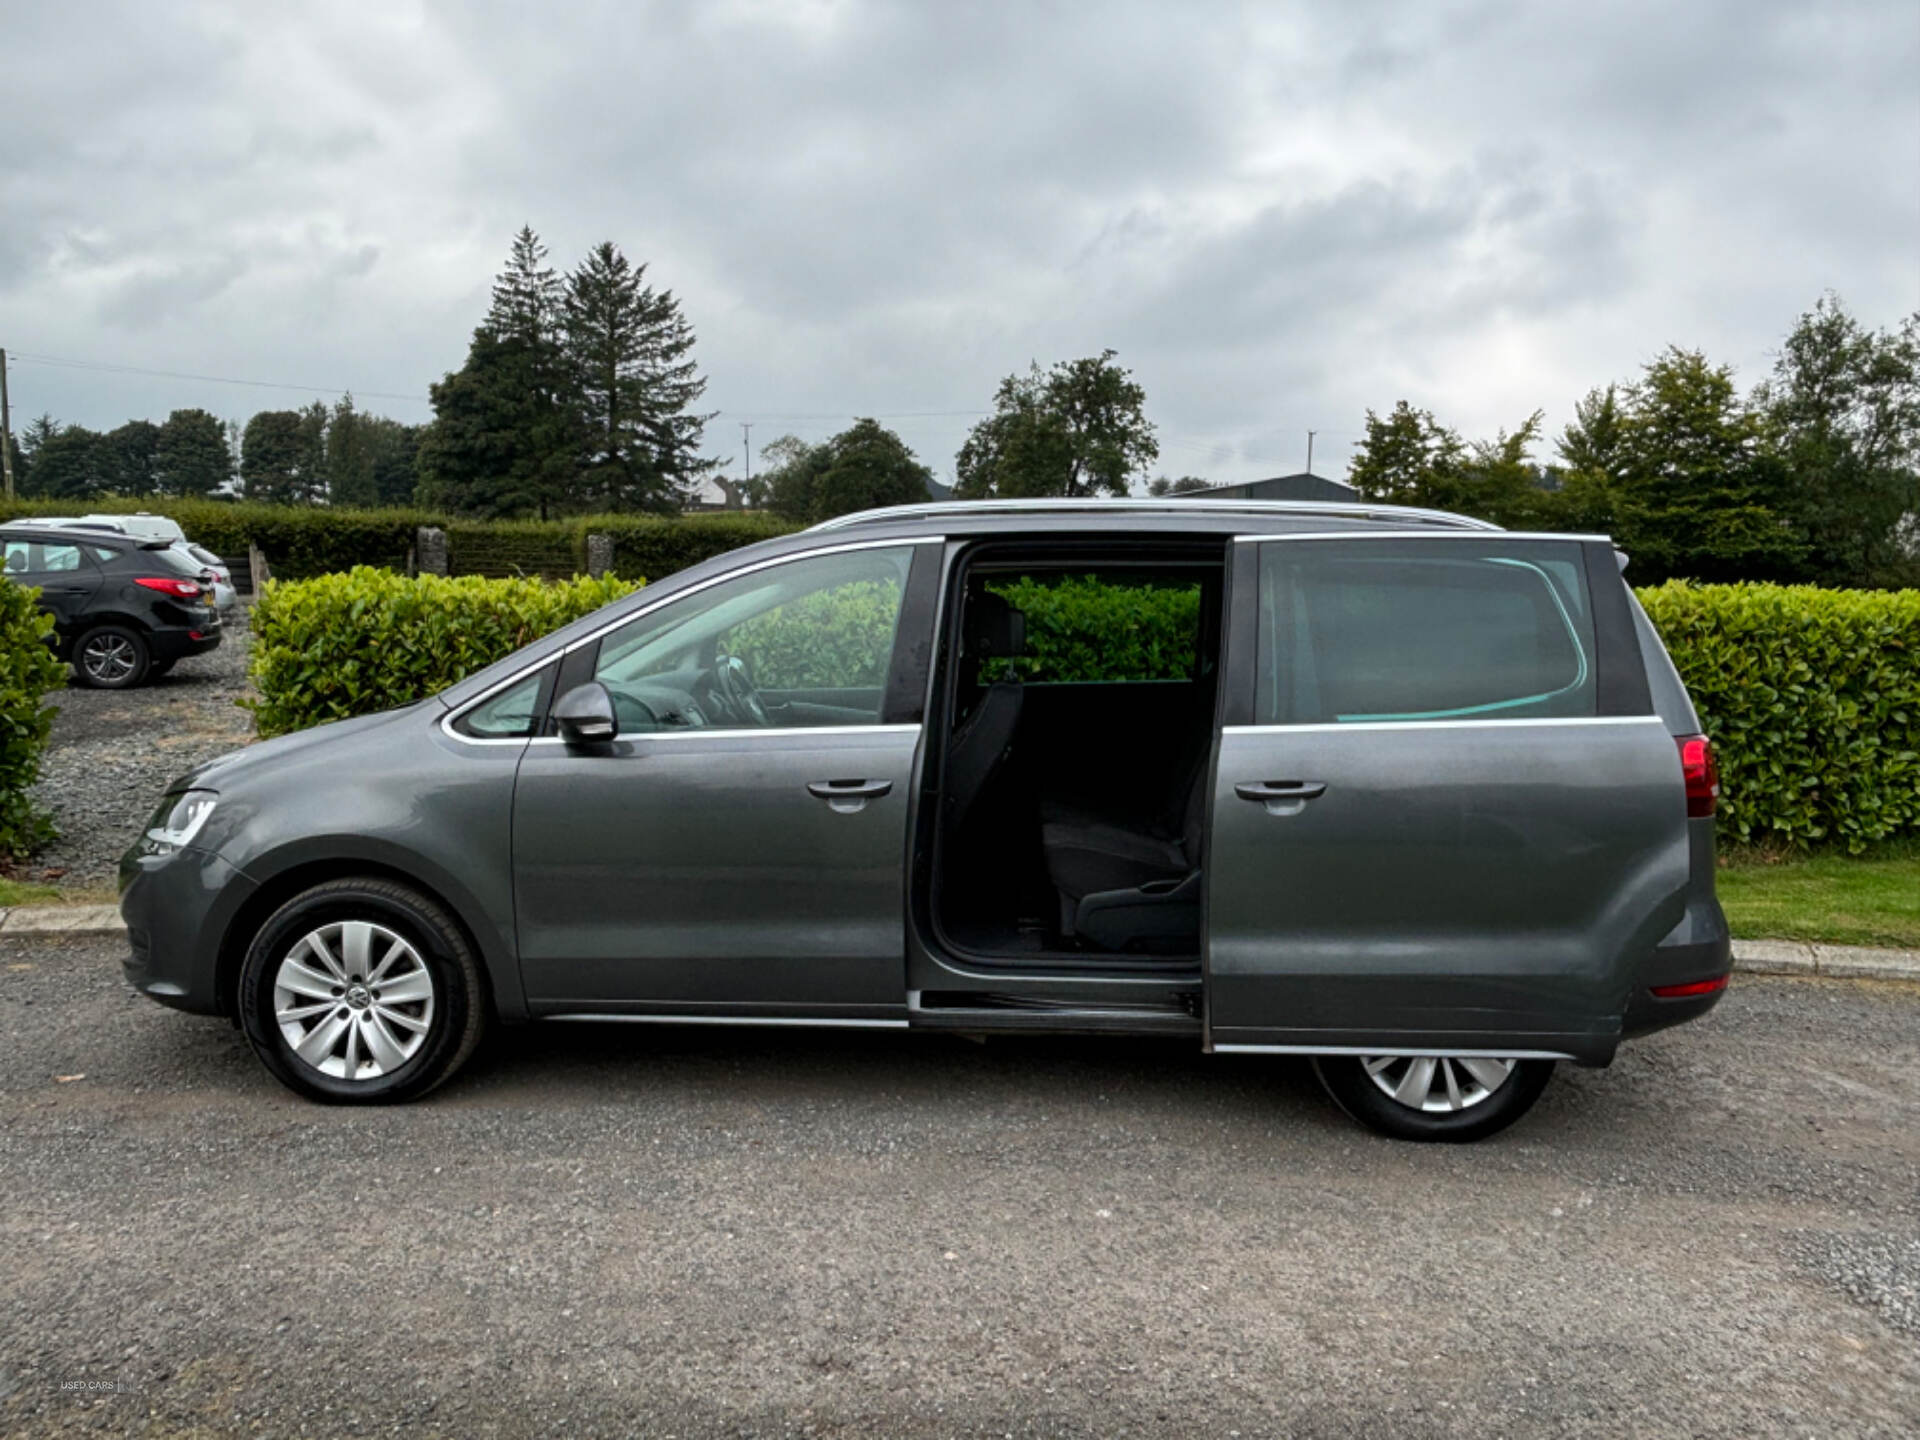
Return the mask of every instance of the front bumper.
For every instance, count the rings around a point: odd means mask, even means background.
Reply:
[[[127,979],[136,990],[160,1003],[193,1013],[224,1014],[229,1006],[221,993],[219,967],[222,941],[236,915],[257,887],[245,874],[214,853],[189,847],[162,858],[144,857],[131,850],[120,861],[120,911],[128,927],[129,954],[123,964]]]

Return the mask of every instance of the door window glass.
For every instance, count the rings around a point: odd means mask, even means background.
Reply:
[[[638,618],[603,640],[594,674],[613,696],[622,733],[683,728],[777,728],[879,723],[912,546],[844,552],[770,566],[718,583]]]
[[[1269,724],[1340,723],[1591,716],[1597,713],[1593,629],[1581,553],[1572,541],[1396,540],[1285,541],[1262,546],[1256,721]]]
[[[5,568],[8,573],[54,573],[80,570],[83,564],[79,547],[73,544],[33,542],[10,539],[5,542]]]

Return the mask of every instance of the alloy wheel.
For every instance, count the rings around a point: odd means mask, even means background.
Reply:
[[[1517,1063],[1514,1059],[1471,1056],[1362,1056],[1362,1067],[1375,1086],[1396,1103],[1428,1113],[1445,1114],[1466,1110],[1485,1102],[1504,1086],[1513,1074]]]
[[[137,657],[133,643],[122,635],[109,633],[91,636],[84,642],[81,653],[81,662],[89,677],[99,683],[110,686],[128,679],[136,669]]]
[[[281,961],[274,976],[273,1001],[275,1019],[291,1053],[306,1065],[331,1078],[350,1081],[375,1079],[392,1073],[419,1052],[432,1027],[436,997],[433,977],[415,946],[395,931],[374,922],[350,920],[325,924],[298,939]]]

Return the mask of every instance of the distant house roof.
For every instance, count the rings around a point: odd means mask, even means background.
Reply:
[[[1343,482],[1304,472],[1294,474],[1214,487],[1191,492],[1189,498],[1355,502],[1361,498],[1356,490]]]

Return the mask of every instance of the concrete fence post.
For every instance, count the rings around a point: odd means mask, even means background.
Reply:
[[[449,551],[447,533],[439,527],[424,526],[418,528],[416,538],[417,565],[420,573],[446,576],[449,572]]]
[[[612,567],[614,555],[614,543],[612,535],[590,533],[586,538],[586,561],[588,574],[596,579],[605,575]]]
[[[257,544],[250,541],[248,559],[250,593],[255,595],[259,594],[265,582],[271,578],[267,559]]]

